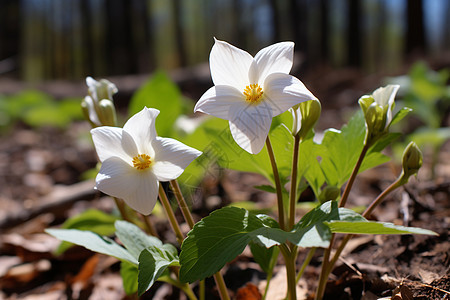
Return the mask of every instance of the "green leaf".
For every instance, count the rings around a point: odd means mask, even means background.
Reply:
[[[139,256],[139,264],[138,287],[138,295],[140,296],[146,292],[153,284],[165,271],[167,267],[175,265],[179,265],[178,257],[176,248],[170,244],[166,244],[160,247],[152,246],[147,248],[143,250]]]
[[[311,138],[303,140],[300,144],[299,149],[298,178],[304,177],[314,192],[317,199],[319,196],[321,187],[322,187],[325,181],[325,177],[320,166],[319,159],[321,160],[321,151],[323,151],[323,147],[319,144],[316,144],[311,136]]]
[[[276,193],[276,191],[275,187],[274,187],[270,185],[257,185],[259,186],[255,186],[253,187],[259,190],[266,191],[264,192]]]
[[[225,264],[233,259],[243,251],[252,238],[248,233],[264,226],[262,221],[254,215],[243,209],[232,207],[226,207],[215,211],[197,223],[183,242],[181,247],[180,262],[181,266],[180,271],[180,280],[183,282],[193,282],[210,276],[222,268]]]
[[[267,248],[289,241],[301,247],[328,247],[331,236],[331,230],[322,222],[333,220],[357,220],[359,215],[349,209],[338,209],[336,201],[324,203],[324,204],[305,215],[291,233],[278,229],[278,224],[268,216],[262,215],[255,215],[244,209],[233,207],[226,207],[215,211],[197,223],[182,244],[180,258],[180,280],[184,282],[192,282],[210,276],[219,270],[228,262],[232,260],[243,251],[247,244],[254,243]]]
[[[365,125],[364,118],[360,110],[358,111],[347,124],[342,127],[341,130],[332,129],[328,129],[325,133],[324,137],[316,152],[321,158],[320,165],[326,181],[328,185],[336,186],[339,188],[348,180],[358,159],[363,147],[365,135]],[[387,145],[386,141],[390,141],[396,135],[389,135],[383,143],[379,143],[377,147],[372,147],[365,157],[359,172],[363,171],[386,162],[390,159],[379,152]]]
[[[435,235],[439,235],[432,231],[420,228],[395,225],[391,223],[366,221],[333,221],[325,222],[331,230],[331,231],[336,233],[359,234],[412,234]]]
[[[121,262],[120,272],[122,279],[124,290],[127,295],[131,295],[137,292],[138,290],[138,267],[134,264],[124,261]]]
[[[124,260],[137,265],[138,263],[137,259],[129,252],[124,248],[119,245],[111,239],[107,237],[103,237],[99,235],[89,231],[84,231],[72,229],[46,229],[45,231],[56,238],[82,246],[92,251],[112,256],[117,258],[121,260]]]
[[[95,209],[89,209],[75,216],[68,219],[62,224],[61,229],[70,229],[89,230],[100,235],[111,236],[115,231],[114,222],[119,218]],[[69,248],[73,244],[66,242],[62,242],[59,246],[56,252],[57,254],[61,254]]]
[[[119,239],[128,250],[131,255],[137,260],[142,251],[147,248],[155,246],[156,247],[162,247],[163,243],[156,237],[150,236],[143,232],[140,228],[133,224],[126,221],[116,221],[115,224],[116,230],[116,234]]]
[[[176,120],[183,111],[183,100],[182,95],[179,89],[164,72],[160,71],[154,74],[147,83],[146,83],[132,96],[129,107],[129,115],[131,116],[142,110],[145,106],[151,108],[155,108],[161,111],[157,119],[156,124],[156,130],[159,136],[173,136],[174,132],[173,128]]]
[[[263,246],[258,243],[252,242],[251,241],[249,245],[254,259],[265,273],[269,273],[272,271],[271,268],[271,262],[275,254],[276,255],[278,256],[278,248],[275,247],[267,248]]]
[[[412,111],[412,109],[407,107],[404,107],[401,109],[396,113],[391,121],[390,126],[391,126],[397,123],[405,117],[406,117],[407,114]]]

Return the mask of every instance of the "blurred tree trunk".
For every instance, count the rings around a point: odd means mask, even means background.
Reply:
[[[14,70],[17,66],[17,55],[19,52],[19,42],[20,38],[19,33],[19,23],[18,19],[19,13],[19,4],[20,2],[12,0],[7,0],[5,1],[0,1],[0,19],[2,22],[0,25],[0,74]]]
[[[277,1],[275,0],[270,0],[269,3],[271,10],[272,22],[273,26],[273,30],[272,43],[274,43],[280,41],[281,34],[280,33],[280,14],[279,9],[277,5]]]
[[[94,51],[92,38],[90,34],[92,26],[91,17],[92,19],[91,11],[89,5],[90,0],[80,0],[80,9],[81,21],[80,19],[81,32],[83,41],[82,41],[85,53],[84,66],[83,70],[85,73],[83,77],[88,75],[95,76],[94,71],[94,64],[93,53]]]
[[[425,33],[424,26],[423,4],[422,0],[407,0],[406,33],[406,40],[405,53],[408,55],[412,53],[424,53],[426,49]]]
[[[307,50],[307,34],[308,30],[307,25],[308,24],[307,19],[307,5],[306,1],[302,0],[299,1],[295,0],[290,0],[290,16],[291,26],[293,30],[294,41],[296,44],[295,50],[306,54]]]
[[[350,66],[357,67],[361,66],[361,34],[362,34],[360,17],[361,11],[361,5],[360,0],[348,0],[348,16],[347,41],[348,63]]]
[[[329,11],[329,5],[328,0],[320,0],[320,59],[322,63],[328,63],[329,55],[330,55],[329,48],[329,33],[330,35],[329,26],[329,18],[330,20]]]
[[[185,43],[184,36],[182,21],[182,4],[180,0],[173,0],[172,5],[173,13],[172,11],[174,22],[175,39],[176,45],[176,49],[180,67],[185,67],[187,64],[187,59]]]

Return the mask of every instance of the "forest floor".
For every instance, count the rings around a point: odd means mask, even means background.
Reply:
[[[123,291],[117,260],[75,246],[59,257],[53,254],[60,241],[44,233],[44,229],[58,226],[66,219],[90,208],[111,212],[115,208],[112,199],[94,191],[93,179],[83,179],[82,175],[96,166],[97,160],[89,137],[89,123],[76,121],[66,130],[50,128],[34,129],[18,123],[0,138],[0,299],[127,299]],[[417,179],[413,178],[408,185],[392,194],[372,215],[373,219],[408,226],[420,227],[435,231],[440,236],[358,236],[351,240],[330,277],[324,299],[427,299],[450,299],[450,242],[449,238],[450,218],[450,144],[446,143],[439,153],[439,162],[432,173],[429,159],[425,158],[425,164]],[[206,215],[211,208],[242,200],[253,201],[262,209],[273,207],[274,197],[252,187],[265,181],[258,175],[224,170],[219,177],[205,179],[192,202],[194,216],[198,219]],[[258,299],[266,284],[264,275],[247,249],[223,269],[224,276],[231,295],[236,299]],[[394,180],[399,165],[388,163],[360,174],[349,200],[349,207],[366,205]],[[322,250],[318,248],[298,287],[298,299],[312,299],[320,270]],[[186,299],[181,292],[164,283],[157,283],[141,298],[146,299]],[[271,282],[267,299],[284,299],[286,281],[281,261]],[[171,242],[175,239],[164,219],[152,214],[151,218],[164,241]],[[331,110],[324,112],[323,121],[339,127],[340,115]],[[212,280],[207,280],[207,299],[214,299],[218,297]],[[308,249],[302,249],[297,263],[300,267]],[[299,209],[299,217],[305,212]],[[305,200],[312,198],[305,194]]]

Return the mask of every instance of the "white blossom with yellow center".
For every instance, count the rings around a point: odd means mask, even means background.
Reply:
[[[289,74],[293,63],[293,54],[294,42],[282,42],[267,47],[261,50],[253,57],[248,53],[223,41],[216,40],[210,54],[210,69],[214,86],[204,93],[193,110],[198,111],[212,115],[216,117],[228,120],[232,136],[239,146],[248,152],[254,154],[259,153],[263,147],[271,125],[272,118],[284,112],[294,105],[307,100],[317,99],[304,85],[301,81]]]
[[[189,147],[174,139],[158,137],[155,128],[155,120],[159,113],[156,109],[143,108],[143,110],[130,118],[126,123],[123,128],[103,126],[90,130],[98,156],[102,164],[101,168],[96,178],[96,188],[107,194],[124,200],[131,207],[142,214],[149,214],[153,209],[158,197],[159,181],[169,181],[177,178],[192,161],[202,153],[194,148]]]

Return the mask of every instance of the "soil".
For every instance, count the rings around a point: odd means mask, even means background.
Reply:
[[[90,141],[89,126],[86,122],[75,122],[65,130],[50,128],[37,129],[18,123],[0,136],[0,263],[0,299],[132,299],[123,292],[117,259],[93,253],[81,247],[74,247],[61,256],[55,256],[53,252],[60,243],[42,231],[46,228],[56,227],[69,217],[90,208],[97,208],[111,213],[115,204],[110,198],[93,191],[94,181],[83,176],[98,163]],[[450,144],[446,143],[440,152],[439,161],[432,178],[428,159],[417,179],[413,179],[406,187],[395,192],[373,213],[372,219],[434,230],[440,236],[358,236],[351,240],[341,259],[330,276],[324,299],[436,299],[450,299],[449,267],[450,263]],[[195,218],[199,219],[215,208],[231,202],[246,200],[254,202],[262,209],[274,206],[274,197],[252,187],[265,181],[258,175],[224,170],[220,177],[206,178],[199,189],[193,204]],[[265,285],[265,276],[247,249],[224,268],[224,276],[231,295],[236,299],[259,299]],[[366,205],[398,175],[398,166],[391,163],[361,174],[349,199],[349,207]],[[323,251],[318,248],[298,287],[299,299],[313,299]],[[166,284],[157,282],[142,299],[187,299],[180,291]],[[286,283],[281,260],[270,286],[268,299],[284,299]],[[164,242],[174,242],[174,237],[163,218],[151,216]],[[207,279],[207,299],[217,299],[218,295],[212,279]],[[322,118],[329,122],[341,122],[335,111],[325,111]],[[301,249],[298,262],[299,267],[309,249]],[[304,199],[311,199],[306,193]],[[187,231],[185,223],[182,228]]]

